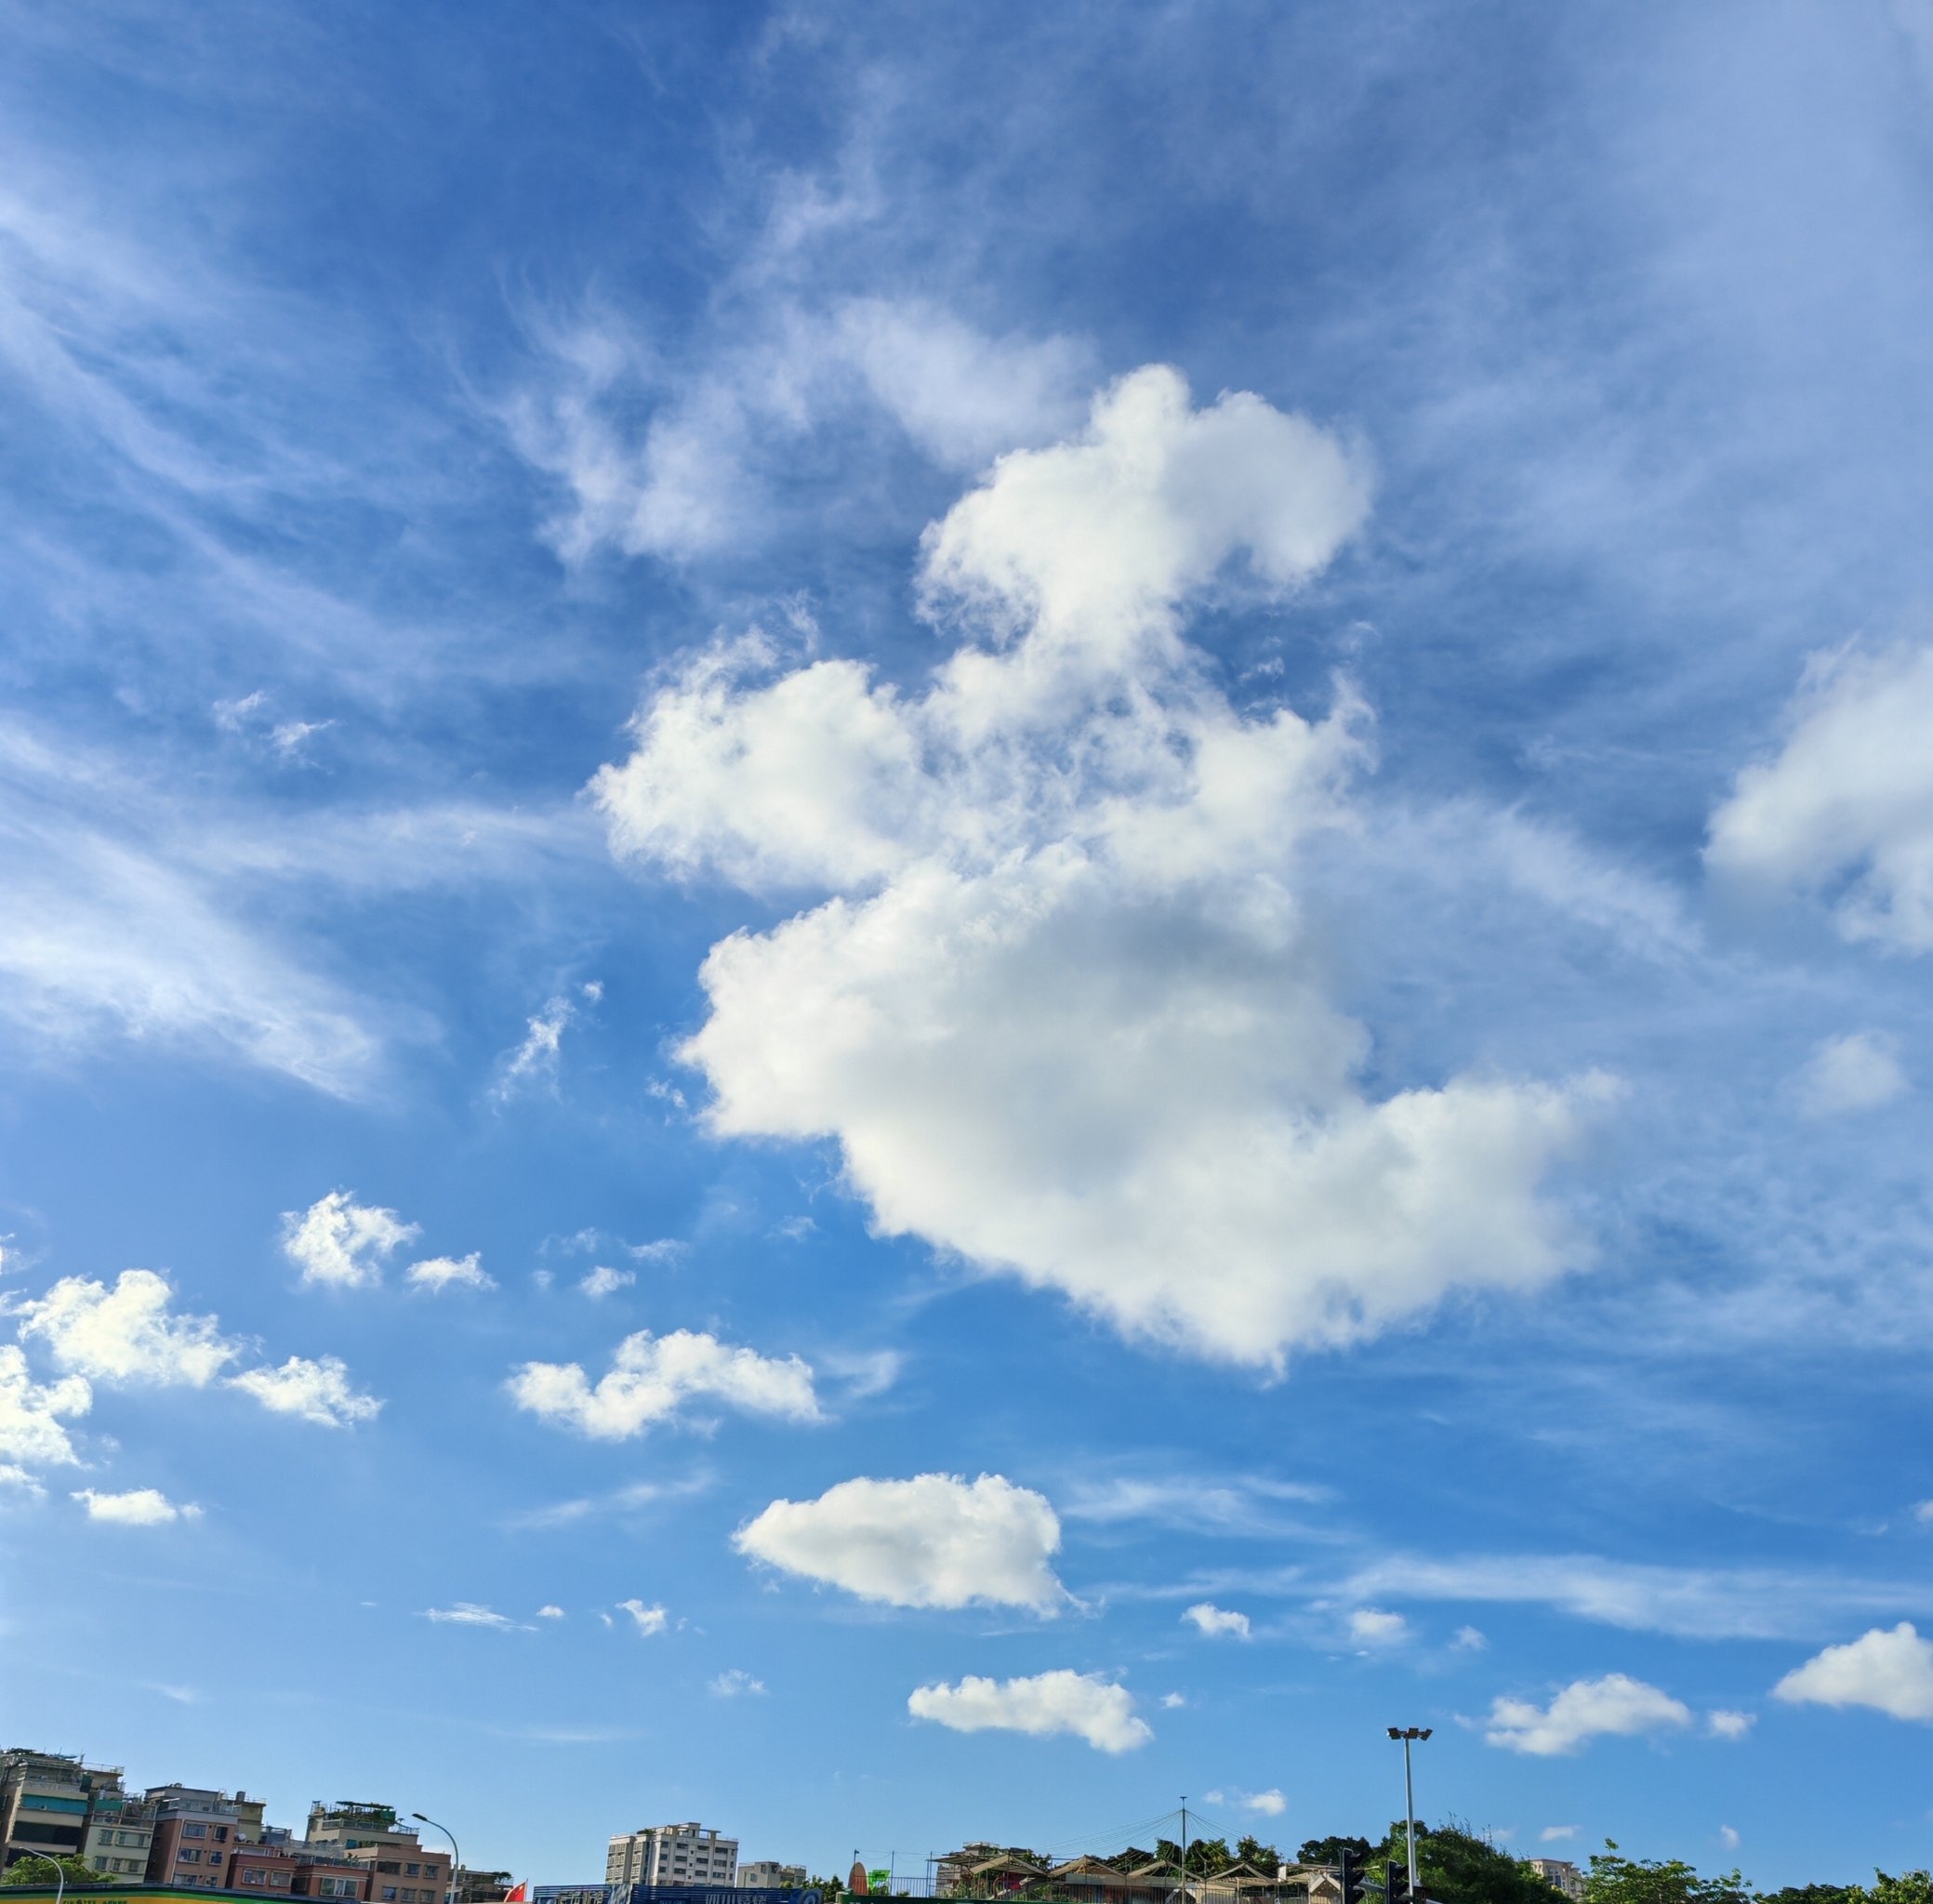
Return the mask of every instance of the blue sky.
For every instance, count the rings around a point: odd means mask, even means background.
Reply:
[[[1430,1724],[1418,1797],[1528,1853],[1621,1844],[1790,1883],[1924,1862],[1933,1690],[1926,975],[1933,944],[1932,10],[1898,1],[1827,7],[8,7],[0,86],[0,1503],[7,1739],[260,1793],[289,1821],[315,1796],[377,1795],[454,1823],[470,1859],[543,1880],[595,1877],[611,1831],[699,1816],[763,1858],[915,1861],[973,1836],[1079,1850],[1189,1795],[1216,1826],[1276,1840],[1382,1827],[1401,1797],[1387,1724]]]

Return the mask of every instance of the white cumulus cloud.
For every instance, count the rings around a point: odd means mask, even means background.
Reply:
[[[811,1368],[796,1355],[778,1359],[722,1342],[710,1334],[680,1329],[659,1338],[642,1330],[624,1338],[614,1353],[612,1368],[593,1385],[579,1364],[528,1363],[514,1371],[507,1385],[518,1407],[598,1439],[625,1439],[675,1416],[690,1402],[721,1402],[745,1412],[802,1421],[820,1421]]]
[[[73,1493],[73,1498],[85,1505],[89,1519],[113,1524],[141,1527],[162,1525],[183,1519],[198,1519],[203,1512],[197,1504],[176,1504],[159,1490],[150,1488],[119,1492],[101,1492],[86,1488]]]
[[[1904,1095],[1910,1087],[1892,1040],[1879,1033],[1860,1032],[1828,1039],[1818,1046],[1793,1082],[1800,1108],[1808,1116],[1824,1119],[1878,1108]]]
[[[1900,646],[1877,654],[1852,652],[1815,660],[1790,713],[1789,732],[1776,758],[1746,767],[1712,819],[1706,861],[1715,872],[1737,879],[1798,890],[1834,890],[1834,919],[1842,935],[1908,952],[1933,950],[1933,752],[1925,742],[1933,726],[1933,646]]]
[[[1730,1741],[1742,1740],[1747,1737],[1755,1722],[1755,1714],[1735,1710],[1715,1709],[1707,1713],[1706,1729],[1709,1736]]]
[[[45,1297],[20,1305],[20,1335],[45,1341],[53,1358],[63,1368],[97,1381],[204,1387],[238,1354],[237,1345],[222,1337],[215,1316],[176,1315],[171,1308],[174,1291],[165,1277],[145,1269],[123,1271],[112,1289],[99,1281],[69,1276],[54,1284]]]
[[[325,1426],[344,1426],[375,1419],[383,1406],[380,1400],[356,1390],[345,1363],[327,1355],[315,1359],[293,1356],[278,1367],[255,1368],[230,1379],[229,1385],[248,1395],[272,1412],[288,1414]]]
[[[1203,1634],[1211,1637],[1231,1636],[1246,1640],[1251,1636],[1251,1625],[1249,1616],[1242,1612],[1220,1608],[1211,1603],[1205,1602],[1188,1606],[1182,1617],[1185,1622],[1191,1623]]]
[[[1129,1333],[1231,1361],[1275,1367],[1290,1347],[1360,1340],[1466,1286],[1539,1287],[1580,1253],[1542,1186],[1601,1088],[1456,1077],[1372,1099],[1357,1083],[1368,1035],[1331,1004],[1291,878],[1296,846],[1318,829],[1354,824],[1348,783],[1369,762],[1368,712],[1345,688],[1324,719],[1237,710],[1180,632],[1184,601],[1224,587],[1285,592],[1317,572],[1365,518],[1368,481],[1349,450],[1314,425],[1241,394],[1197,409],[1177,374],[1156,366],[1105,391],[1078,439],[1006,456],[924,539],[921,600],[962,641],[923,689],[900,691],[849,659],[788,667],[762,636],[712,649],[661,683],[635,720],[632,752],[592,783],[616,853],[685,878],[717,875],[754,892],[816,892],[819,900],[769,931],[736,932],[713,947],[700,973],[710,1014],[680,1053],[710,1082],[707,1125],[718,1137],[836,1139],[849,1181],[885,1234],[919,1236],[984,1269],[1060,1292]]]
[[[1135,1749],[1150,1741],[1153,1731],[1133,1712],[1132,1697],[1124,1687],[1097,1675],[1064,1669],[1002,1681],[976,1675],[964,1676],[956,1686],[941,1683],[917,1687],[907,1701],[913,1715],[959,1731],[1006,1730],[1039,1736],[1066,1734],[1080,1738],[1095,1749],[1114,1754]]]
[[[713,1696],[722,1698],[763,1695],[767,1690],[765,1683],[742,1669],[728,1669],[708,1681],[708,1688]]]
[[[1374,1608],[1358,1608],[1349,1613],[1347,1624],[1350,1637],[1363,1646],[1384,1646],[1395,1644],[1410,1637],[1410,1629],[1403,1616],[1394,1612]]]
[[[15,1343],[0,1344],[0,1454],[9,1464],[72,1465],[79,1460],[63,1419],[87,1414],[92,1403],[92,1389],[86,1378],[73,1374],[48,1383],[35,1382],[24,1353]]]
[[[1900,1719],[1933,1722],[1933,1643],[1919,1635],[1913,1624],[1903,1621],[1891,1630],[1874,1628],[1850,1643],[1830,1646],[1782,1678],[1774,1688],[1774,1696],[1787,1702],[1870,1707]]]
[[[1580,1828],[1573,1824],[1545,1826],[1539,1833],[1540,1841],[1545,1843],[1562,1842],[1575,1838],[1578,1834]]]
[[[302,1282],[351,1289],[373,1285],[380,1280],[383,1263],[397,1250],[419,1235],[418,1225],[404,1222],[395,1210],[356,1204],[352,1192],[339,1189],[327,1193],[304,1212],[285,1212],[282,1221],[284,1252],[300,1270]]]
[[[441,1257],[423,1260],[412,1264],[406,1274],[406,1279],[412,1286],[434,1291],[456,1288],[493,1289],[495,1282],[481,1267],[480,1252],[472,1252],[461,1258]]]
[[[904,1480],[856,1478],[838,1484],[813,1501],[775,1500],[733,1537],[738,1552],[788,1571],[841,1587],[864,1598],[904,1606],[959,1607],[977,1603],[1018,1605],[1051,1613],[1066,1595],[1050,1563],[1062,1537],[1058,1519],[1047,1499],[1000,1475],[983,1474],[971,1483],[957,1475],[929,1474]]]
[[[579,1291],[592,1300],[598,1301],[635,1283],[637,1272],[599,1265],[594,1267],[578,1283]]]
[[[1620,1673],[1595,1679],[1577,1681],[1560,1690],[1544,1709],[1522,1699],[1501,1697],[1493,1701],[1485,1736],[1488,1743],[1523,1753],[1543,1756],[1573,1754],[1596,1736],[1633,1736],[1689,1726],[1692,1715],[1686,1706],[1656,1687]]]
[[[1457,1629],[1452,1638],[1451,1645],[1454,1649],[1467,1651],[1480,1651],[1488,1649],[1489,1643],[1483,1632],[1473,1625],[1465,1624]]]
[[[551,1620],[561,1620],[566,1619],[565,1610],[555,1605],[548,1604],[537,1609],[537,1618]]]
[[[639,1635],[647,1637],[664,1633],[669,1628],[669,1616],[666,1608],[660,1604],[647,1604],[635,1597],[617,1604],[619,1608],[629,1616]]]

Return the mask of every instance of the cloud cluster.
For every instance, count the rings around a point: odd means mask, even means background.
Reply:
[[[800,1421],[821,1420],[811,1368],[800,1356],[766,1357],[750,1349],[723,1343],[708,1333],[680,1329],[660,1337],[642,1330],[624,1338],[614,1353],[611,1369],[593,1384],[580,1365],[529,1362],[515,1370],[506,1386],[519,1408],[597,1439],[628,1439],[676,1416],[690,1402],[715,1401],[745,1412]]]
[[[463,1258],[440,1257],[423,1260],[412,1264],[406,1273],[406,1281],[413,1287],[436,1292],[454,1288],[492,1289],[495,1281],[481,1268],[480,1252],[471,1252]]]
[[[1869,1707],[1900,1719],[1933,1722],[1933,1643],[1921,1636],[1912,1623],[1903,1621],[1891,1629],[1873,1628],[1853,1642],[1829,1646],[1783,1677],[1774,1688],[1774,1696],[1786,1702]]]
[[[1187,1607],[1183,1616],[1184,1621],[1194,1625],[1198,1632],[1209,1637],[1233,1637],[1245,1640],[1251,1637],[1251,1625],[1249,1616],[1242,1612],[1221,1608],[1211,1603],[1203,1602]]]
[[[371,1286],[380,1281],[383,1263],[397,1250],[419,1235],[419,1225],[404,1222],[395,1210],[356,1204],[353,1192],[338,1189],[327,1193],[303,1212],[285,1212],[282,1220],[284,1254],[298,1267],[302,1283],[352,1289]]]
[[[1925,742],[1933,722],[1933,646],[1900,646],[1877,654],[1852,651],[1816,661],[1791,711],[1790,731],[1776,758],[1746,768],[1712,818],[1706,862],[1721,877],[1770,887],[1832,892],[1834,922],[1844,936],[1913,954],[1933,949],[1933,754]]]
[[[84,1504],[89,1519],[115,1525],[139,1527],[164,1525],[183,1519],[199,1519],[203,1509],[192,1503],[177,1505],[159,1490],[151,1488],[117,1492],[103,1492],[86,1488],[73,1493],[73,1498]]]
[[[280,1368],[256,1367],[230,1376],[222,1371],[255,1353],[250,1344],[223,1334],[217,1316],[179,1314],[170,1283],[152,1270],[125,1270],[112,1286],[85,1277],[62,1277],[42,1296],[18,1304],[18,1332],[22,1342],[38,1342],[66,1375],[52,1384],[34,1383],[21,1348],[0,1345],[0,1456],[35,1463],[71,1463],[77,1458],[60,1418],[84,1414],[91,1408],[94,1382],[120,1386],[207,1388],[218,1382],[249,1395],[267,1408],[333,1427],[374,1419],[382,1403],[355,1388],[346,1366],[338,1358],[291,1356]]]
[[[1365,710],[1345,688],[1325,719],[1235,708],[1181,632],[1183,602],[1220,588],[1280,594],[1312,578],[1364,521],[1369,483],[1350,449],[1310,423],[1242,394],[1197,409],[1173,371],[1150,367],[1105,391],[1077,439],[1009,456],[926,536],[920,584],[928,614],[966,635],[923,693],[907,694],[849,660],[787,668],[762,637],[710,650],[658,688],[635,720],[633,751],[592,784],[616,852],[685,877],[717,875],[752,891],[830,894],[771,931],[735,933],[713,948],[701,972],[710,1015],[681,1052],[709,1079],[708,1128],[721,1136],[837,1140],[849,1181],[885,1234],[920,1236],[983,1268],[1059,1291],[1130,1333],[1236,1362],[1275,1366],[1292,1345],[1351,1342],[1426,1308],[1458,1287],[1537,1287],[1576,1254],[1541,1188],[1594,1090],[1463,1077],[1370,1099],[1356,1081],[1368,1039],[1329,1003],[1290,877],[1296,846],[1315,830],[1352,824],[1346,785],[1368,758]]]
[[[1062,1539],[1058,1519],[1047,1499],[1000,1475],[983,1474],[971,1483],[957,1475],[928,1474],[907,1480],[852,1479],[836,1485],[814,1501],[775,1500],[733,1537],[741,1554],[803,1577],[835,1585],[866,1599],[901,1606],[955,1608],[978,1604],[1024,1606],[1047,1614],[1066,1598],[1050,1563]]]
[[[916,1688],[907,1700],[910,1713],[958,1731],[1006,1730],[1039,1736],[1071,1735],[1107,1753],[1120,1753],[1145,1745],[1154,1737],[1150,1727],[1133,1713],[1132,1697],[1123,1687],[1097,1674],[1064,1669],[1002,1681],[969,1674],[955,1685],[938,1683]]]
[[[1658,1688],[1622,1673],[1611,1673],[1597,1679],[1575,1681],[1556,1694],[1545,1708],[1518,1699],[1500,1697],[1493,1701],[1485,1734],[1487,1743],[1522,1753],[1542,1756],[1574,1754],[1596,1736],[1625,1737],[1688,1727],[1693,1720],[1688,1708]]]
[[[1871,1032],[1859,1032],[1828,1039],[1818,1046],[1793,1082],[1800,1109],[1808,1117],[1824,1119],[1877,1109],[1905,1094],[1910,1087],[1891,1038]]]

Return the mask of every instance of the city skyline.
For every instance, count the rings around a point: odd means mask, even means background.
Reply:
[[[754,1858],[1083,1838],[1179,1800],[1281,1844],[1400,1817],[1410,1727],[1419,1815],[1580,1860],[1602,1840],[1784,1884],[1925,1866],[1933,1671],[1933,1482],[1923,1368],[1933,1287],[1926,1104],[1933,1066],[1933,4],[1625,7],[1194,0],[1123,7],[601,0],[199,7],[0,0],[0,1732],[261,1794],[278,1815],[339,1790],[490,1821],[490,1865],[594,1883],[604,1844],[653,1818],[724,1820]]]

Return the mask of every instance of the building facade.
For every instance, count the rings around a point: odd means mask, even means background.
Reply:
[[[606,1884],[734,1886],[736,1880],[738,1842],[692,1821],[647,1828],[610,1838],[607,1851]]]
[[[1534,1858],[1527,1860],[1529,1867],[1538,1876],[1575,1904],[1582,1904],[1584,1895],[1584,1876],[1578,1867],[1569,1860],[1544,1858]]]
[[[803,1889],[806,1883],[806,1871],[802,1865],[788,1865],[773,1860],[757,1860],[739,1864],[736,1869],[735,1884],[739,1888],[781,1889]]]
[[[83,1856],[89,1868],[107,1876],[138,1881],[145,1876],[151,1850],[155,1816],[153,1807],[141,1799],[115,1789],[95,1792],[87,1822]]]
[[[95,1805],[123,1797],[121,1769],[88,1765],[79,1757],[16,1748],[0,1754],[0,1866],[9,1866],[29,1856],[84,1857]]]

